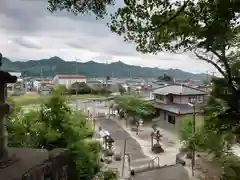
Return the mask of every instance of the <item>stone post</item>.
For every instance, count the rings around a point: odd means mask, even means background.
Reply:
[[[9,112],[9,106],[6,102],[5,100],[6,96],[6,84],[4,84],[0,82],[0,159],[4,158],[8,156],[7,149],[7,141],[6,124],[6,116]]]
[[[2,71],[0,71],[0,166],[5,166],[3,165],[7,163],[9,164],[11,160],[9,159],[11,159],[8,154],[8,149],[7,144],[8,144],[7,140],[6,121],[6,117],[9,112],[10,108],[9,104],[6,102],[7,92],[7,84],[10,83],[16,83],[17,79],[17,77],[16,76],[12,76],[10,73]],[[2,55],[0,52],[0,68],[2,64]]]

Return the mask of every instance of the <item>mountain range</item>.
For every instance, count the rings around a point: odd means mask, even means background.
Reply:
[[[40,77],[40,76],[47,77],[52,77],[58,74],[76,74],[76,72],[79,74],[83,74],[88,77],[101,77],[112,76],[121,78],[125,78],[129,77],[136,78],[140,77],[143,78],[155,78],[161,76],[165,73],[177,79],[181,79],[183,80],[187,79],[198,80],[205,80],[207,75],[203,73],[199,74],[195,74],[187,72],[177,69],[166,69],[168,70],[157,68],[143,67],[131,65],[126,64],[120,61],[109,63],[111,64],[98,63],[94,61],[89,61],[84,63],[72,61],[66,61],[56,56],[48,59],[35,60],[23,61],[12,61],[7,58],[3,58],[3,62],[2,69],[9,72],[22,72],[25,76]]]

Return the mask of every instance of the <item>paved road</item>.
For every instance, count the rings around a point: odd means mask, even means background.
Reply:
[[[127,144],[126,153],[129,153],[132,161],[142,159],[148,159],[148,157],[144,155],[140,146],[129,134],[116,123],[114,121],[104,118],[102,119],[97,120],[97,124],[101,126],[101,127],[109,132],[112,136],[115,141],[115,146],[120,149],[121,152],[123,152],[123,149],[124,139],[127,139]]]

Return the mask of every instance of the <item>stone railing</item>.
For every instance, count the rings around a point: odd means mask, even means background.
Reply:
[[[73,180],[77,179],[76,176],[76,170],[72,160],[71,161],[70,155],[68,151],[63,149],[55,149],[49,152],[49,159],[46,160],[41,164],[31,168],[29,171],[24,174],[23,175],[21,180]]]

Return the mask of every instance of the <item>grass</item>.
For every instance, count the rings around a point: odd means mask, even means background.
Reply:
[[[46,96],[40,95],[36,93],[29,93],[19,96],[13,96],[12,98],[18,105],[23,106],[33,105],[37,105],[45,103],[48,99],[50,97]],[[86,100],[90,98],[99,98],[104,96],[90,94],[86,94],[84,95],[76,95],[66,96],[69,101],[73,102],[77,100]]]

